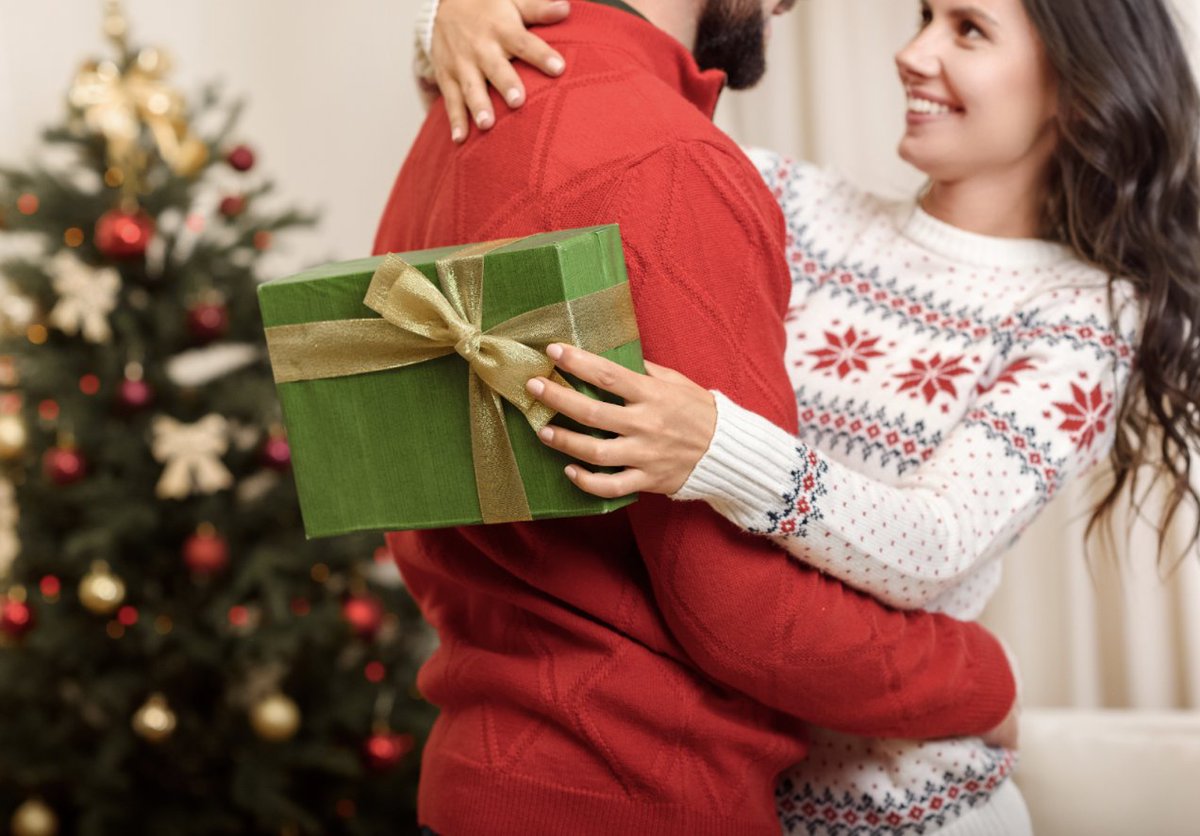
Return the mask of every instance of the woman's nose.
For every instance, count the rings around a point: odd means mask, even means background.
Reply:
[[[895,55],[895,63],[902,79],[905,80],[936,77],[940,70],[940,60],[932,34],[928,29],[920,33]]]

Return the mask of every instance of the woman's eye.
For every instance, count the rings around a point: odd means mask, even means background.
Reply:
[[[968,38],[983,38],[985,33],[975,24],[968,20],[963,20],[959,26],[959,33],[961,37]]]
[[[932,21],[933,16],[931,10],[927,8],[923,8],[919,14],[918,23],[918,28],[923,29],[929,25]]]

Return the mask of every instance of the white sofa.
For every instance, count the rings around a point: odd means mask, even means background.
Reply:
[[[1036,836],[1200,836],[1200,712],[1106,711],[1027,709],[1022,715],[1020,763],[1016,778],[1030,809]]]

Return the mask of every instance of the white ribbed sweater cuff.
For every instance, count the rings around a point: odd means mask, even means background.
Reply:
[[[713,390],[717,413],[716,427],[708,449],[684,484],[671,498],[683,500],[704,500],[741,528],[762,528],[768,511],[776,509],[788,491],[801,454],[797,451],[798,439],[757,414],[741,407],[719,392]]]
[[[424,0],[416,21],[416,42],[417,48],[416,65],[421,76],[425,78],[432,78],[432,68],[431,59],[434,25],[439,5],[439,0]]]

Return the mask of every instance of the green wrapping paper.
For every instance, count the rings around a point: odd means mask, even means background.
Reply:
[[[413,348],[414,336],[402,328],[431,332],[404,320],[426,316],[428,305],[398,293],[403,281],[396,281],[389,308],[380,305],[395,277],[398,262],[381,256],[326,265],[260,286],[259,298],[292,452],[293,467],[307,535],[311,538],[355,531],[432,528],[503,520],[481,508],[481,497],[524,493],[528,517],[540,519],[605,513],[633,502],[634,496],[605,501],[578,490],[562,473],[570,459],[540,444],[533,430],[547,419],[538,404],[517,406],[492,393],[497,390],[519,403],[524,395],[495,382],[496,372],[479,361],[481,331],[484,354],[504,356],[543,351],[547,328],[531,327],[531,321],[567,321],[570,332],[554,338],[592,348],[599,344],[603,356],[639,372],[645,371],[627,294],[627,276],[617,226],[606,226],[529,236],[492,249],[479,245],[402,253],[399,258],[419,272],[405,275],[410,287],[429,295],[421,276],[440,294],[432,300],[449,309],[442,293],[454,302],[471,297],[467,253],[484,251],[473,263],[482,292],[474,337],[448,338],[441,357]],[[497,475],[480,446],[480,405],[493,400],[504,420],[498,438],[514,463],[515,490]],[[389,354],[414,355],[410,365],[387,368]],[[574,379],[568,382],[591,397],[614,398]],[[509,341],[508,351],[488,346],[492,334]],[[523,378],[502,361],[491,363],[512,379]],[[348,372],[339,356],[350,364],[376,370]],[[626,298],[609,317],[609,299]],[[559,415],[552,423],[581,428]]]

